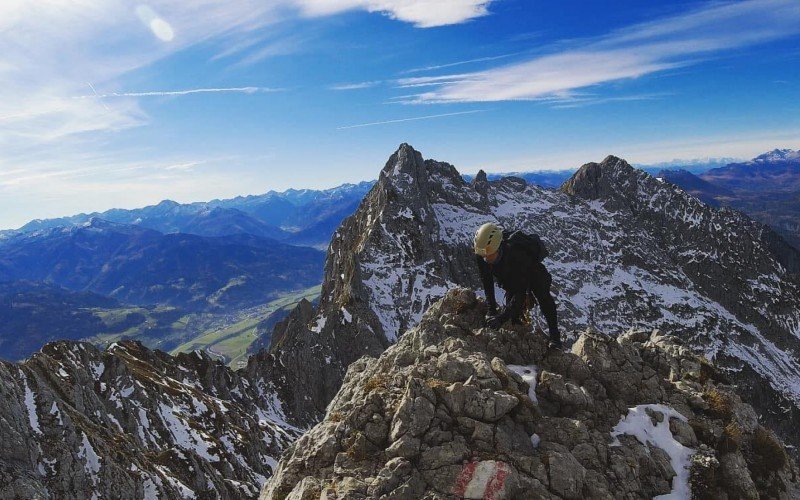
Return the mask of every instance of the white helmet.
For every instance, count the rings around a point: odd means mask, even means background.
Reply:
[[[487,223],[483,225],[476,231],[474,239],[474,248],[475,254],[485,257],[486,255],[490,255],[498,251],[502,238],[502,228],[492,223]]]

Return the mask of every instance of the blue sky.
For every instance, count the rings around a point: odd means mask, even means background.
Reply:
[[[429,158],[448,161],[465,173],[574,168],[613,153],[637,164],[719,157],[747,158],[776,147],[800,148],[800,3],[796,0],[752,0],[736,2],[681,1],[365,0],[157,0],[139,4],[125,0],[5,0],[0,7],[0,228],[18,227],[28,220],[117,207],[130,208],[169,199],[185,202],[301,187],[318,188],[373,178],[399,143],[409,142]]]

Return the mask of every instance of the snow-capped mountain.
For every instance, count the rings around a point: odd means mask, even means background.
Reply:
[[[770,163],[792,161],[800,161],[800,150],[784,149],[775,149],[771,151],[758,156],[749,162],[745,162],[750,164],[765,163]]]
[[[798,200],[800,193],[800,151],[788,149],[777,149],[745,162],[733,163],[695,175],[684,171],[663,171],[660,176],[679,186],[705,202],[723,206],[728,206],[741,211],[758,221],[771,226],[796,248],[800,249],[800,204]]]
[[[541,235],[551,250],[545,263],[553,275],[560,324],[570,338],[589,326],[613,336],[633,327],[656,328],[676,336],[728,369],[733,380],[747,390],[751,402],[792,441],[798,441],[787,416],[800,417],[800,364],[795,353],[800,352],[800,285],[796,274],[800,268],[797,252],[767,227],[733,210],[710,208],[672,184],[665,183],[615,157],[583,166],[559,191],[546,190],[512,177],[490,182],[482,172],[468,185],[451,164],[423,159],[422,155],[405,143],[389,159],[376,184],[354,215],[346,220],[331,241],[320,304],[308,321],[293,321],[272,353],[304,394],[293,403],[304,412],[320,414],[334,394],[347,366],[363,354],[375,355],[418,321],[431,303],[456,284],[480,289],[470,243],[475,229],[484,222],[496,221],[508,229],[521,229]]]
[[[20,364],[0,363],[0,498],[214,498],[237,499],[255,496],[266,478],[270,476],[282,452],[302,431],[287,421],[275,392],[260,378],[249,379],[199,352],[172,357],[131,342],[116,343],[104,352],[87,343],[60,342],[49,344],[29,360]]]

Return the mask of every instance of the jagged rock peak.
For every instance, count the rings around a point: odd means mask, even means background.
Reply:
[[[426,178],[425,165],[422,155],[407,143],[402,143],[394,153],[390,157],[382,170],[383,174],[388,176],[406,173],[414,177]]]
[[[562,191],[575,196],[579,196],[586,199],[597,199],[603,197],[610,188],[610,184],[613,180],[621,175],[626,176],[634,173],[635,169],[624,160],[613,155],[609,155],[600,163],[591,162],[581,166],[571,178],[565,182],[561,188]]]
[[[616,338],[585,332],[568,353],[547,351],[543,332],[481,328],[486,306],[471,290],[452,289],[424,315],[423,320],[377,359],[364,357],[350,366],[342,386],[322,422],[299,439],[282,457],[275,475],[264,487],[260,499],[307,498],[452,498],[647,498],[672,493],[677,498],[757,498],[767,492],[770,498],[799,498],[798,469],[781,442],[758,422],[757,413],[724,386],[724,377],[703,358],[696,357],[674,337],[632,330]]]
[[[413,196],[409,190],[416,192],[421,196],[425,196],[425,192],[432,189],[440,189],[449,185],[461,186],[466,184],[457,169],[451,164],[430,159],[423,159],[422,154],[407,143],[403,143],[389,158],[379,176],[378,189],[390,187],[400,192]]]
[[[314,313],[314,306],[306,298],[302,298],[285,319],[277,323],[274,328],[270,343],[272,349],[276,349],[282,345],[286,332],[291,329],[293,325],[307,325],[312,318]]]
[[[490,183],[485,172],[481,168],[471,183],[472,188],[482,197],[483,205],[488,205],[487,196],[488,198],[488,192],[490,188]]]

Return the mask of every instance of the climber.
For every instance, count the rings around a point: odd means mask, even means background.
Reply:
[[[548,324],[550,348],[561,348],[562,344],[557,322],[556,305],[550,291],[552,277],[542,263],[543,258],[547,256],[547,249],[538,236],[530,236],[520,231],[506,232],[494,223],[483,224],[476,232],[474,239],[474,251],[488,307],[486,326],[497,328],[510,319],[514,325],[520,323],[527,309],[530,295],[538,302]],[[495,279],[506,294],[506,305],[498,315],[494,286]]]

